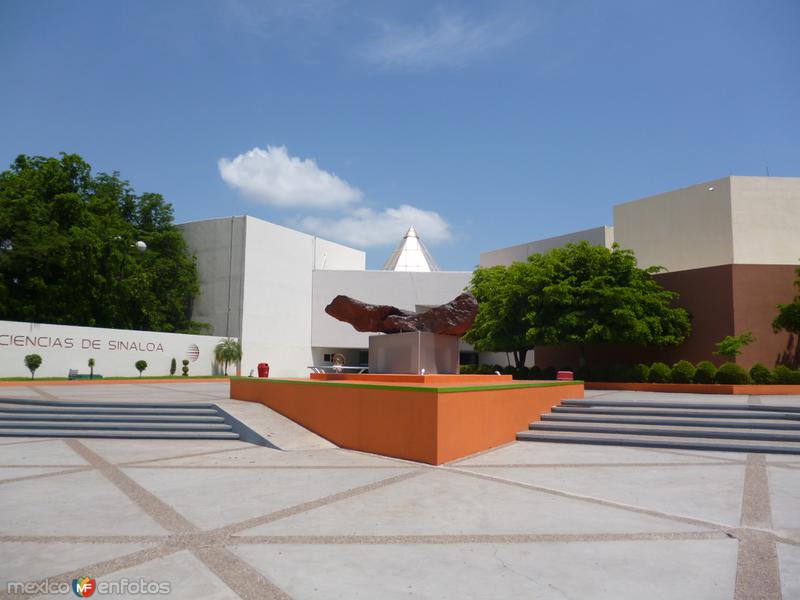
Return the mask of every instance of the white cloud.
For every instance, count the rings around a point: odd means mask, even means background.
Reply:
[[[389,246],[397,244],[410,226],[414,226],[423,241],[433,243],[448,241],[453,238],[449,225],[442,216],[435,212],[404,204],[396,208],[390,208],[380,211],[365,207],[353,209],[349,215],[339,219],[325,219],[308,216],[296,222],[300,228],[330,239],[358,247],[381,246]]]
[[[384,68],[394,68],[412,70],[424,70],[442,67],[458,67],[509,45],[526,34],[529,28],[523,16],[499,15],[481,18],[470,18],[461,14],[449,14],[440,10],[438,21],[429,25],[405,26],[389,23],[380,23],[381,33],[361,49],[361,57],[368,62]]]
[[[228,185],[241,191],[243,195],[252,200],[276,206],[289,207],[340,208],[361,200],[363,193],[334,174],[319,168],[314,159],[304,159],[290,156],[285,146],[267,146],[266,150],[257,147],[230,160],[224,157],[217,162],[221,177]]]

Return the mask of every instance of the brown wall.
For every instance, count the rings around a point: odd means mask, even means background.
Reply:
[[[733,298],[735,322],[735,330],[737,334],[748,330],[753,332],[757,341],[744,349],[737,362],[748,367],[757,361],[769,366],[785,364],[794,368],[800,367],[800,346],[795,336],[783,332],[774,334],[771,323],[777,314],[776,305],[790,303],[799,290],[793,284],[797,276],[795,271],[796,267],[791,265],[735,265],[733,271]]]
[[[774,334],[770,325],[777,313],[776,304],[790,302],[797,292],[795,265],[722,265],[718,266],[657,274],[655,278],[663,286],[680,294],[678,305],[688,310],[692,316],[692,333],[688,340],[678,347],[666,348],[646,348],[624,345],[593,345],[586,350],[589,364],[600,366],[660,361],[672,364],[683,358],[695,363],[701,360],[710,360],[718,365],[726,360],[713,354],[715,344],[728,335],[736,335],[748,330],[753,332],[757,341],[746,348],[737,362],[748,368],[757,361],[771,367],[780,363],[796,367],[800,361],[800,348],[795,337],[785,333]],[[536,364],[543,367],[552,366],[556,368],[579,365],[578,351],[574,346],[536,347]]]

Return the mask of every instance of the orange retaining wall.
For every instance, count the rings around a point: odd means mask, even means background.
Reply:
[[[341,447],[437,465],[515,440],[516,433],[528,429],[528,425],[564,398],[583,398],[582,382],[563,384],[554,382],[540,383],[464,386],[403,386],[378,384],[373,374],[372,383],[342,383],[307,380],[279,380],[240,378],[231,378],[231,398],[262,403]]]
[[[663,383],[621,383],[599,382],[585,382],[585,388],[591,390],[645,391],[675,393],[697,393],[735,395],[800,395],[800,385],[784,385],[778,384],[762,385],[746,384],[742,385],[724,384],[685,384]]]

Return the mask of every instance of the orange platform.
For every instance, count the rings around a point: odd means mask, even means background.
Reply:
[[[513,441],[518,431],[528,430],[528,425],[566,398],[583,398],[583,382],[536,381],[514,382],[509,376],[413,375],[322,374],[308,379],[262,379],[231,377],[231,398],[262,403],[341,447],[437,465]]]

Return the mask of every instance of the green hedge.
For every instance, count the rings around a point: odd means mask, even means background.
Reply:
[[[511,375],[516,380],[554,380],[558,370],[573,371],[575,379],[592,382],[639,383],[651,382],[656,383],[744,384],[752,382],[756,384],[787,384],[800,385],[800,370],[794,370],[782,365],[778,366],[772,371],[760,363],[753,365],[749,372],[736,363],[724,363],[718,370],[710,361],[702,361],[693,366],[689,361],[681,360],[671,367],[662,362],[656,362],[649,366],[641,363],[634,366],[622,365],[615,365],[609,368],[595,367],[573,369],[568,366],[557,368],[550,366],[543,368],[537,366],[518,369],[512,366],[490,365],[464,365],[460,367],[461,374],[493,374],[497,372],[506,375]]]

